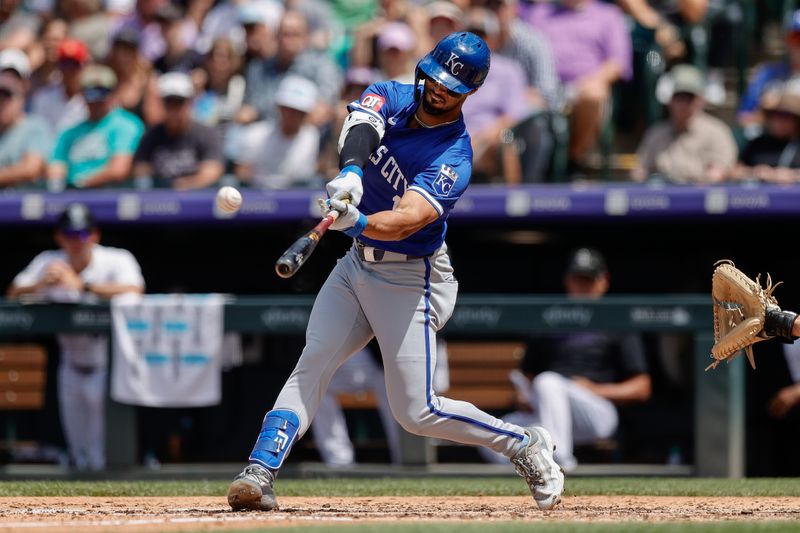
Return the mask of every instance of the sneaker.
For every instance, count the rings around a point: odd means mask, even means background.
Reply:
[[[531,427],[525,431],[530,437],[530,442],[510,460],[515,466],[517,473],[525,479],[538,506],[542,510],[550,510],[560,503],[564,485],[564,473],[553,458],[554,445],[550,434],[543,427]]]
[[[269,511],[277,509],[277,502],[273,490],[274,475],[265,468],[257,464],[250,464],[238,475],[234,479],[229,488],[227,497],[229,504],[233,510],[252,510]]]

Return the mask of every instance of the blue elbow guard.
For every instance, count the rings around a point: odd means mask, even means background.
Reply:
[[[260,433],[249,459],[250,463],[257,463],[271,470],[279,469],[297,437],[301,425],[297,414],[289,410],[279,409],[268,412],[263,421]]]

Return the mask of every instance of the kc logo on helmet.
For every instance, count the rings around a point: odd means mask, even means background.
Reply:
[[[360,103],[361,107],[371,109],[378,112],[385,102],[384,98],[378,95],[372,94],[367,94],[362,98]]]
[[[462,62],[456,61],[460,57],[455,53],[450,51],[450,56],[446,62],[445,61],[445,66],[449,68],[450,72],[454,75],[458,75],[463,67],[464,66]]]
[[[450,167],[443,164],[436,178],[433,183],[434,192],[443,196],[448,196],[452,189],[458,177],[457,173]]]

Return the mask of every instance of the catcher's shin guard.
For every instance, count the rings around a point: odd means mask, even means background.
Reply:
[[[799,337],[792,335],[793,326],[798,314],[790,311],[781,310],[779,307],[770,306],[766,308],[765,315],[764,330],[765,334],[771,337],[776,337],[790,342],[795,340]]]
[[[263,421],[260,433],[249,459],[250,463],[256,463],[272,471],[277,471],[280,467],[296,439],[300,428],[300,422],[297,414],[292,411],[284,409],[277,409],[267,413]]]

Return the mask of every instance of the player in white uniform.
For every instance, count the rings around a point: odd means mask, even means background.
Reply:
[[[490,52],[485,42],[474,34],[462,32],[447,36],[417,64],[417,77],[425,83],[380,82],[369,87],[358,101],[351,103],[339,142],[341,172],[327,187],[330,198],[325,205],[341,214],[331,227],[354,238],[353,247],[336,265],[316,298],[307,329],[306,345],[296,367],[265,419],[247,466],[229,487],[228,500],[233,509],[271,510],[277,507],[272,484],[293,443],[307,430],[335,370],[374,336],[379,342],[384,364],[386,387],[393,414],[403,428],[415,434],[488,447],[510,459],[527,482],[540,509],[552,509],[560,500],[565,477],[552,456],[554,446],[550,435],[540,427],[525,428],[494,418],[468,403],[438,396],[431,383],[436,360],[436,332],[442,328],[453,312],[458,287],[444,242],[448,214],[469,183],[473,154],[461,111],[465,99],[482,85],[490,66]]]
[[[108,299],[119,293],[143,293],[144,283],[139,265],[131,253],[125,250],[98,245],[100,233],[89,210],[82,204],[70,204],[59,218],[55,233],[55,239],[60,249],[41,252],[13,281],[7,293],[8,298],[18,298],[31,294],[54,302],[95,302]],[[105,407],[108,370],[108,339],[106,335],[92,334],[62,334],[57,337],[61,349],[58,376],[58,392],[61,421],[69,451],[71,463],[78,469],[100,470],[105,467]]]

